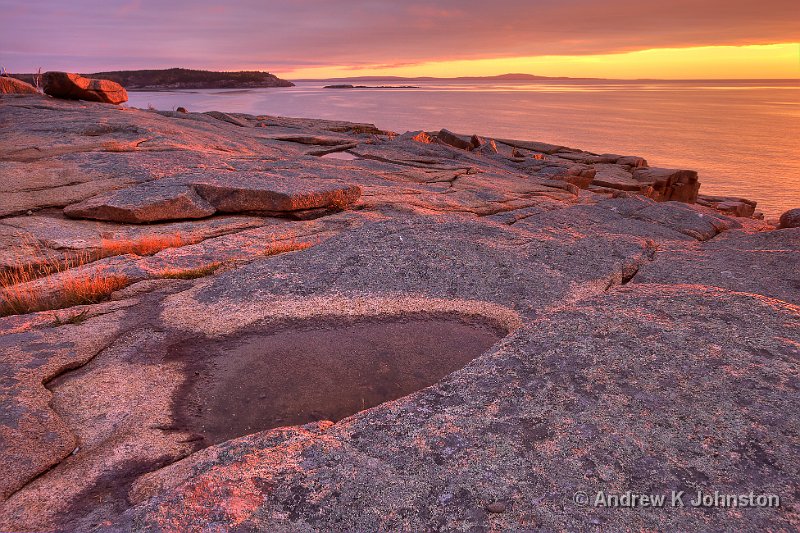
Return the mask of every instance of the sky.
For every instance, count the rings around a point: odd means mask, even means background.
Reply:
[[[0,0],[2,27],[0,34],[0,65],[10,72],[32,72],[38,68],[88,73],[106,70],[182,67],[215,70],[266,70],[288,79],[373,75],[424,76],[474,76],[517,72],[549,76],[682,79],[741,78],[800,78],[800,0],[478,0],[413,0],[377,1],[355,0],[228,1],[210,0],[34,0],[16,1]]]

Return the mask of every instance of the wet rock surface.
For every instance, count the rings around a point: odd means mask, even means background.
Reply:
[[[259,329],[212,341],[204,339],[189,340],[169,348],[167,358],[183,362],[186,381],[175,397],[176,429],[194,432],[206,446],[275,427],[300,425],[321,420],[338,421],[353,414],[422,389],[463,366],[492,346],[505,333],[490,324],[445,317],[410,316],[402,318],[351,322],[321,321],[286,325],[273,331]]]
[[[540,142],[497,139],[440,131],[396,135],[367,124],[228,113],[155,112],[18,94],[0,100],[0,152],[0,273],[16,272],[21,265],[67,265],[13,286],[15,290],[57,297],[86,276],[124,276],[126,286],[101,302],[0,317],[0,529],[7,530],[537,530],[792,530],[797,528],[798,437],[800,334],[799,229],[779,229],[752,217],[747,200],[700,196],[696,172],[651,168],[642,157],[592,153]],[[781,496],[780,508],[613,509],[575,504],[575,493],[619,493],[767,493]]]

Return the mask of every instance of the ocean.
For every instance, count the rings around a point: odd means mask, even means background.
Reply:
[[[221,111],[367,122],[392,131],[449,129],[461,133],[547,142],[602,153],[645,156],[651,166],[698,170],[703,194],[738,196],[758,201],[758,209],[773,219],[789,208],[800,207],[800,80],[782,81],[573,81],[500,82],[488,81],[358,82],[364,86],[414,84],[418,89],[323,89],[328,82],[298,82],[296,87],[240,90],[190,90],[129,93],[129,106],[169,110],[182,106],[191,111]]]

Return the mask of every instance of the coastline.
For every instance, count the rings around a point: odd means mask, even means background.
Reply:
[[[33,96],[0,97],[0,118],[4,123],[0,161],[7,180],[0,202],[0,272],[18,272],[23,265],[61,265],[12,286],[40,306],[0,318],[7,380],[0,384],[0,401],[7,420],[0,427],[0,455],[7,476],[0,482],[0,529],[186,529],[210,519],[220,528],[354,530],[496,528],[586,529],[600,522],[605,529],[786,529],[794,520],[788,513],[757,505],[734,515],[677,507],[664,513],[581,507],[576,497],[581,491],[650,494],[653,475],[667,488],[695,495],[685,484],[702,482],[704,495],[766,494],[790,501],[800,462],[790,440],[793,420],[775,414],[800,411],[800,399],[785,390],[799,376],[796,362],[800,320],[796,267],[800,258],[800,228],[781,229],[746,214],[754,207],[745,200],[696,201],[702,189],[693,169],[650,167],[641,156],[592,153],[556,144],[438,131],[391,132],[366,123],[223,112],[174,112]],[[328,414],[326,394],[295,419],[269,396],[282,387],[313,399],[318,391],[337,390],[348,403]],[[270,421],[212,430],[195,420],[233,421],[240,406],[269,404]],[[303,339],[314,339],[319,362],[285,383],[263,387],[301,356]],[[65,298],[77,280],[114,283],[80,303]],[[340,349],[355,338],[367,339],[370,360]],[[438,334],[452,350],[430,359],[415,355],[436,349]],[[326,342],[336,347],[334,371],[324,362]],[[280,348],[266,364],[259,357],[266,345]]]
[[[494,88],[437,86],[411,90],[363,90],[344,93],[322,89],[320,85],[298,83],[298,88],[285,91],[257,90],[241,95],[222,94],[131,93],[131,105],[171,109],[181,105],[192,111],[224,110],[250,114],[283,114],[289,116],[374,123],[382,128],[397,131],[416,130],[437,131],[443,127],[460,132],[516,139],[533,139],[600,152],[644,154],[652,166],[680,167],[699,171],[704,194],[741,197],[758,201],[760,209],[771,219],[800,202],[800,167],[790,155],[796,150],[790,119],[775,122],[770,118],[782,109],[780,102],[790,101],[795,90],[688,86],[676,93],[668,86],[631,86],[637,89],[578,85],[579,90],[524,89],[497,93]],[[742,151],[741,143],[747,143],[754,148]],[[729,107],[730,113],[719,113],[719,109]],[[772,138],[772,132],[788,132]]]

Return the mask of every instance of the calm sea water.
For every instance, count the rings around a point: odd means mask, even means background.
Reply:
[[[131,106],[173,109],[181,105],[192,111],[212,110],[368,122],[392,131],[448,129],[463,133],[550,142],[596,152],[644,156],[652,166],[689,168],[700,172],[702,193],[738,196],[756,200],[767,217],[775,217],[788,208],[800,207],[800,80],[790,81],[726,82],[468,82],[420,82],[417,89],[367,89],[347,90],[323,89],[324,83],[302,82],[291,88],[240,90],[212,90],[129,93]]]

